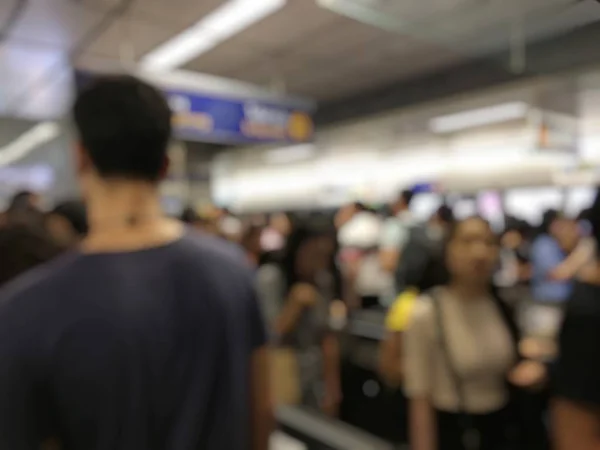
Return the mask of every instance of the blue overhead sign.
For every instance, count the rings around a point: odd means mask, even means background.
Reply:
[[[314,130],[312,118],[308,112],[259,100],[238,100],[219,98],[215,96],[181,91],[168,91],[167,96],[174,113],[174,125],[178,135],[184,139],[228,143],[275,143],[279,142],[298,143],[312,141]]]
[[[195,92],[184,90],[166,89],[165,94],[174,113],[173,123],[177,137],[185,140],[229,144],[302,143],[312,141],[314,134],[314,126],[310,110],[302,109],[295,105],[287,104],[284,99],[279,102],[248,98],[236,98],[214,93]],[[77,71],[75,79],[79,89],[95,75]]]

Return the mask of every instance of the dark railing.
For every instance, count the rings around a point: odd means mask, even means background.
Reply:
[[[392,444],[348,424],[302,407],[282,406],[277,409],[276,416],[279,427],[284,433],[301,442],[305,445],[307,450],[391,450],[395,448]]]

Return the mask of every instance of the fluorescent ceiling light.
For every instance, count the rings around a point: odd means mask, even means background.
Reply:
[[[44,122],[35,126],[17,138],[7,145],[0,149],[0,166],[4,166],[12,163],[24,157],[33,150],[42,145],[54,139],[60,135],[60,127],[54,122]]]
[[[153,71],[169,70],[183,65],[213,48],[222,42],[277,11],[286,4],[287,0],[229,0],[229,1],[178,35],[153,50],[142,58],[141,65],[143,69]]]
[[[430,130],[436,133],[448,133],[481,126],[496,124],[513,120],[522,119],[526,117],[529,107],[526,103],[520,102],[511,102],[484,108],[471,110],[434,118],[430,122]]]

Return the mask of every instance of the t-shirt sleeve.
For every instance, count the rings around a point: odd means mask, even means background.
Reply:
[[[595,408],[600,407],[600,309],[595,305],[591,305],[586,308],[567,311],[560,335],[559,343],[560,347],[558,360],[555,366],[554,388],[556,395],[572,401],[590,405]],[[594,303],[598,302],[598,298],[589,298]],[[581,299],[572,298],[576,302]]]
[[[414,307],[409,325],[404,334],[402,355],[403,359],[404,377],[404,391],[406,396],[410,398],[430,396],[432,387],[431,379],[433,370],[432,363],[432,357],[431,323],[433,311],[431,302],[427,299],[418,299]]]

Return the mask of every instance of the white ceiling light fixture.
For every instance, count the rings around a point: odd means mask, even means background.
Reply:
[[[229,0],[229,1],[181,33],[161,45],[144,56],[141,61],[142,69],[150,71],[167,71],[183,65],[215,47],[219,44],[284,7],[288,0]]]
[[[529,111],[529,105],[523,102],[511,102],[483,108],[475,109],[438,117],[431,119],[429,125],[431,130],[435,133],[450,133],[467,129],[506,122],[526,118]]]
[[[35,126],[2,148],[0,148],[0,167],[8,165],[24,157],[33,150],[46,143],[58,137],[61,131],[59,125],[54,122],[43,122]]]

